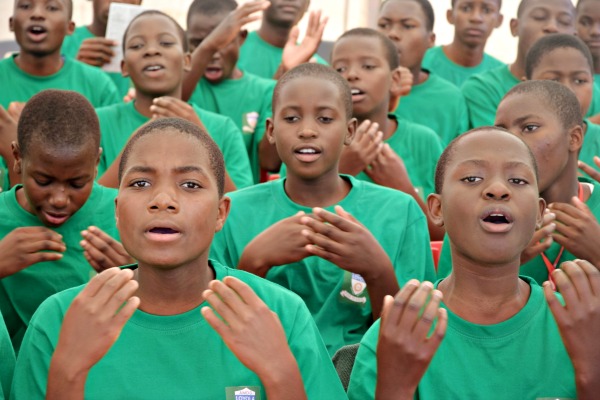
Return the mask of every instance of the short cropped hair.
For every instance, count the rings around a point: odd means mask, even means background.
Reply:
[[[187,25],[189,30],[191,16],[198,14],[209,16],[213,16],[222,13],[228,13],[236,9],[238,5],[235,0],[193,0],[188,9],[187,18]]]
[[[583,127],[583,119],[579,102],[574,93],[567,87],[559,83],[548,80],[531,80],[520,83],[507,92],[502,101],[510,96],[518,94],[532,94],[536,96],[540,102],[544,101],[544,105],[550,109],[559,119],[564,129],[569,129],[578,125]]]
[[[521,16],[523,12],[532,0],[521,0],[517,9],[517,17],[519,17]],[[573,12],[575,11],[575,8],[572,3],[571,0],[566,0],[571,7]]]
[[[554,34],[545,36],[536,41],[527,54],[526,59],[525,72],[527,79],[532,79],[533,72],[538,66],[544,56],[557,49],[564,48],[572,48],[578,51],[586,58],[589,69],[593,75],[594,65],[592,57],[588,47],[581,39],[576,36],[567,34]]]
[[[458,0],[451,0],[451,7],[453,8]],[[501,9],[502,4],[502,0],[497,0],[499,10],[500,9]]]
[[[435,13],[431,4],[428,0],[410,0],[416,2],[420,6],[424,13],[426,18],[426,27],[428,32],[432,32],[434,27],[435,21]],[[381,3],[380,7],[380,11],[385,4],[392,0],[386,0]]]
[[[142,12],[132,19],[126,29],[123,35],[122,50],[124,55],[126,51],[126,41],[130,28],[134,21],[149,15],[158,15],[163,16],[170,20],[173,23],[177,30],[177,32],[181,39],[184,52],[188,52],[188,44],[185,31],[183,29],[176,20],[167,14],[161,11],[155,10],[148,10]]]
[[[121,182],[128,160],[135,145],[139,139],[150,134],[158,134],[168,130],[175,131],[193,138],[197,140],[203,148],[207,151],[211,170],[216,180],[219,196],[222,197],[224,193],[225,169],[225,165],[223,155],[220,149],[208,133],[196,125],[186,120],[179,118],[159,118],[161,119],[152,120],[137,129],[124,148],[119,165],[118,177],[119,183]]]
[[[390,69],[393,70],[397,68],[400,64],[398,52],[393,42],[385,35],[381,33],[376,30],[369,28],[354,28],[343,33],[338,39],[336,43],[340,40],[344,38],[353,37],[363,37],[374,38],[379,40],[383,46],[385,51],[385,57],[388,62]]]
[[[274,89],[272,101],[272,111],[274,115],[282,87],[290,82],[299,78],[314,78],[324,80],[333,83],[336,87],[343,102],[347,119],[352,118],[353,112],[353,108],[351,90],[346,80],[339,73],[329,66],[315,63],[304,63],[292,69],[283,75],[278,81]]]
[[[34,142],[50,149],[77,149],[92,144],[98,152],[100,144],[100,128],[98,118],[92,104],[82,95],[73,91],[57,90],[52,89],[39,92],[26,103],[19,118],[17,129],[17,139],[22,157],[27,157],[30,146]]]
[[[536,180],[538,180],[538,169],[535,157],[527,144],[520,138],[504,128],[493,126],[485,126],[476,128],[466,132],[453,139],[444,150],[441,155],[436,166],[435,175],[435,194],[441,194],[443,189],[443,184],[447,167],[453,156],[457,145],[466,137],[477,132],[488,131],[494,131],[503,132],[512,136],[520,140],[527,149],[530,160],[534,169]]]

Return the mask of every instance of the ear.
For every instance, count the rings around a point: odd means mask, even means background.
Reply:
[[[435,45],[436,37],[435,33],[431,32],[430,34],[429,32],[428,44],[429,49]]]
[[[446,12],[446,17],[447,21],[450,25],[454,25],[455,21],[454,18],[454,14],[453,9],[448,9]]]
[[[121,61],[121,73],[123,77],[129,77],[129,72],[127,67],[123,59]]]
[[[267,118],[266,121],[266,125],[265,134],[267,137],[268,142],[272,145],[275,145],[274,131],[274,127],[273,118]]]
[[[498,17],[496,23],[494,26],[494,28],[498,28],[502,25],[504,17],[502,13],[501,15],[499,12]]]
[[[12,15],[10,18],[9,16],[9,30],[10,32],[14,32],[14,23]]]
[[[98,155],[96,161],[96,165],[95,169],[94,178],[96,178],[98,174],[98,167],[100,160],[101,155],[103,151],[103,148],[101,147],[99,147]]]
[[[16,174],[21,175],[22,171],[22,158],[20,148],[17,142],[13,141],[11,144],[11,148],[14,159],[13,169]]]
[[[352,118],[348,121],[347,126],[347,131],[346,136],[344,140],[344,145],[349,145],[352,141],[353,140],[358,126],[358,122],[356,118]]]
[[[439,227],[445,226],[444,225],[442,206],[441,199],[442,195],[433,193],[427,197],[427,205],[429,216],[433,224]]]
[[[183,68],[185,72],[190,72],[192,67],[191,54],[188,52],[187,51],[184,55],[184,61]]]
[[[583,128],[581,125],[577,125],[570,129],[569,136],[569,151],[572,152],[578,153],[581,148],[583,144],[583,140],[584,136]]]
[[[118,196],[116,196],[114,201],[115,203],[115,223],[118,230],[119,227],[119,214],[118,209],[119,211],[118,204]]]
[[[67,31],[66,35],[72,35],[74,32],[76,26],[74,21],[69,21],[67,28]]]
[[[518,35],[518,31],[519,23],[518,19],[512,18],[509,23],[510,30],[513,37],[517,37]]]
[[[543,221],[543,218],[544,212],[546,208],[546,203],[544,199],[543,198],[539,198],[538,200],[539,204],[539,208],[536,219],[536,226],[540,228]]]
[[[227,196],[222,196],[219,202],[217,219],[216,224],[215,232],[219,232],[223,227],[228,216],[230,209],[230,198]]]
[[[390,97],[389,101],[388,112],[393,112],[397,108],[399,101],[401,97],[402,87],[401,83],[402,73],[399,67],[390,72],[391,74],[391,83],[389,93],[390,91]]]
[[[242,46],[244,43],[248,35],[248,31],[245,29],[241,29],[238,36],[238,42],[239,46]]]

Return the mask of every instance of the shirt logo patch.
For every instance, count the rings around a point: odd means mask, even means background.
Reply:
[[[339,302],[356,305],[363,307],[366,305],[368,298],[368,291],[366,291],[367,285],[364,279],[361,275],[344,271],[342,286],[339,296]]]
[[[234,387],[226,387],[226,400],[261,400],[260,392],[260,388],[255,386],[238,386]]]
[[[243,115],[243,125],[242,129],[243,133],[254,133],[256,127],[258,122],[259,114],[256,112],[250,112]]]

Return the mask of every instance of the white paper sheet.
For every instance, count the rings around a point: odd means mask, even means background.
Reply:
[[[112,57],[111,62],[104,65],[103,70],[110,72],[121,72],[121,62],[123,57],[121,40],[122,41],[124,32],[132,19],[139,14],[147,9],[141,6],[128,4],[116,3],[110,3],[109,17],[105,37],[113,40],[118,43],[113,49],[115,55]]]

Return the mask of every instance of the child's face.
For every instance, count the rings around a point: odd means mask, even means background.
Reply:
[[[502,19],[499,8],[498,0],[457,0],[453,8],[447,12],[447,21],[455,27],[455,35],[458,41],[470,47],[484,46],[493,30],[501,25]]]
[[[592,71],[585,56],[579,50],[572,48],[558,48],[543,56],[538,65],[532,72],[532,80],[552,80],[566,86],[574,92],[580,103],[582,115],[586,115],[592,99],[593,89],[594,88]]]
[[[22,179],[23,189],[17,192],[17,198],[24,209],[37,216],[44,225],[50,227],[57,227],[63,224],[85,204],[92,190],[99,160],[99,149],[90,144],[79,148],[57,149],[50,149],[34,140],[29,145],[26,156],[22,157],[18,148],[14,151],[17,167]]]
[[[180,88],[184,73],[189,67],[189,58],[183,50],[182,38],[173,22],[163,15],[149,14],[133,21],[129,28],[125,43],[125,52],[122,66],[123,74],[130,77],[135,87],[138,92],[153,96],[172,95]]]
[[[331,58],[332,67],[338,71],[348,82],[352,90],[353,110],[354,115],[360,119],[368,118],[379,109],[387,110],[389,101],[392,81],[392,74],[387,60],[385,56],[385,50],[381,41],[376,38],[370,37],[353,36],[340,39],[334,46]]]
[[[593,0],[583,1],[579,6],[577,16],[577,34],[587,45],[595,59],[600,59],[600,2]]]
[[[334,170],[337,174],[337,168],[343,147],[351,142],[356,125],[355,118],[349,121],[345,113],[345,108],[338,87],[333,83],[323,79],[308,77],[291,80],[281,88],[276,103],[273,118],[267,120],[267,133],[269,141],[276,146],[280,159],[286,164],[288,177],[294,175],[309,180],[318,178]]]
[[[152,132],[141,138],[135,143],[125,167],[116,202],[116,218],[121,240],[125,248],[136,260],[146,265],[168,269],[192,263],[208,252],[215,232],[221,229],[226,218],[229,204],[227,197],[219,198],[217,182],[210,164],[207,151],[197,139],[173,130],[165,130],[161,132]]]
[[[427,49],[434,45],[435,37],[433,33],[427,30],[427,19],[422,9],[419,4],[411,0],[391,0],[384,4],[379,12],[377,25],[377,29],[393,41],[398,50],[401,65],[411,70],[420,67],[424,55]]]
[[[274,26],[283,27],[291,27],[297,24],[301,20],[309,5],[310,1],[308,0],[270,0],[271,4],[263,13],[264,20]]]
[[[506,97],[499,105],[497,111],[495,125],[504,128],[524,140],[534,154],[539,172],[539,189],[541,194],[554,183],[563,173],[569,159],[569,147],[570,135],[563,126],[562,122],[557,115],[546,103],[542,98],[533,94],[522,93]]]
[[[536,41],[547,34],[558,33],[575,34],[574,22],[575,18],[571,0],[529,0],[520,17],[517,19],[511,19],[511,31],[514,36],[518,36],[519,40],[519,47],[523,53],[525,55]]]
[[[13,15],[9,20],[10,30],[15,33],[15,38],[20,47],[21,52],[41,56],[55,53],[60,50],[65,36],[71,34],[74,29],[74,23],[70,21],[69,14],[69,6],[66,0],[16,0]]]
[[[207,67],[205,71],[204,78],[211,82],[216,83],[220,82],[226,79],[230,79],[235,69],[239,56],[239,47],[243,44],[244,38],[241,31],[237,38],[228,45],[215,53],[211,62]],[[190,17],[188,29],[187,33],[189,49],[191,53],[219,24],[229,13],[224,13],[208,16],[199,13],[195,13]]]
[[[507,133],[490,130],[471,133],[461,140],[456,146],[447,165],[441,194],[430,195],[428,203],[432,217],[437,223],[442,222],[451,240],[454,252],[479,264],[505,264],[519,259],[521,251],[527,246],[534,232],[537,221],[540,221],[545,204],[539,197],[537,184],[533,165],[525,144]]]
[[[93,0],[93,9],[94,15],[102,24],[106,25],[108,21],[110,5],[112,3],[119,3],[139,5],[142,0]]]

